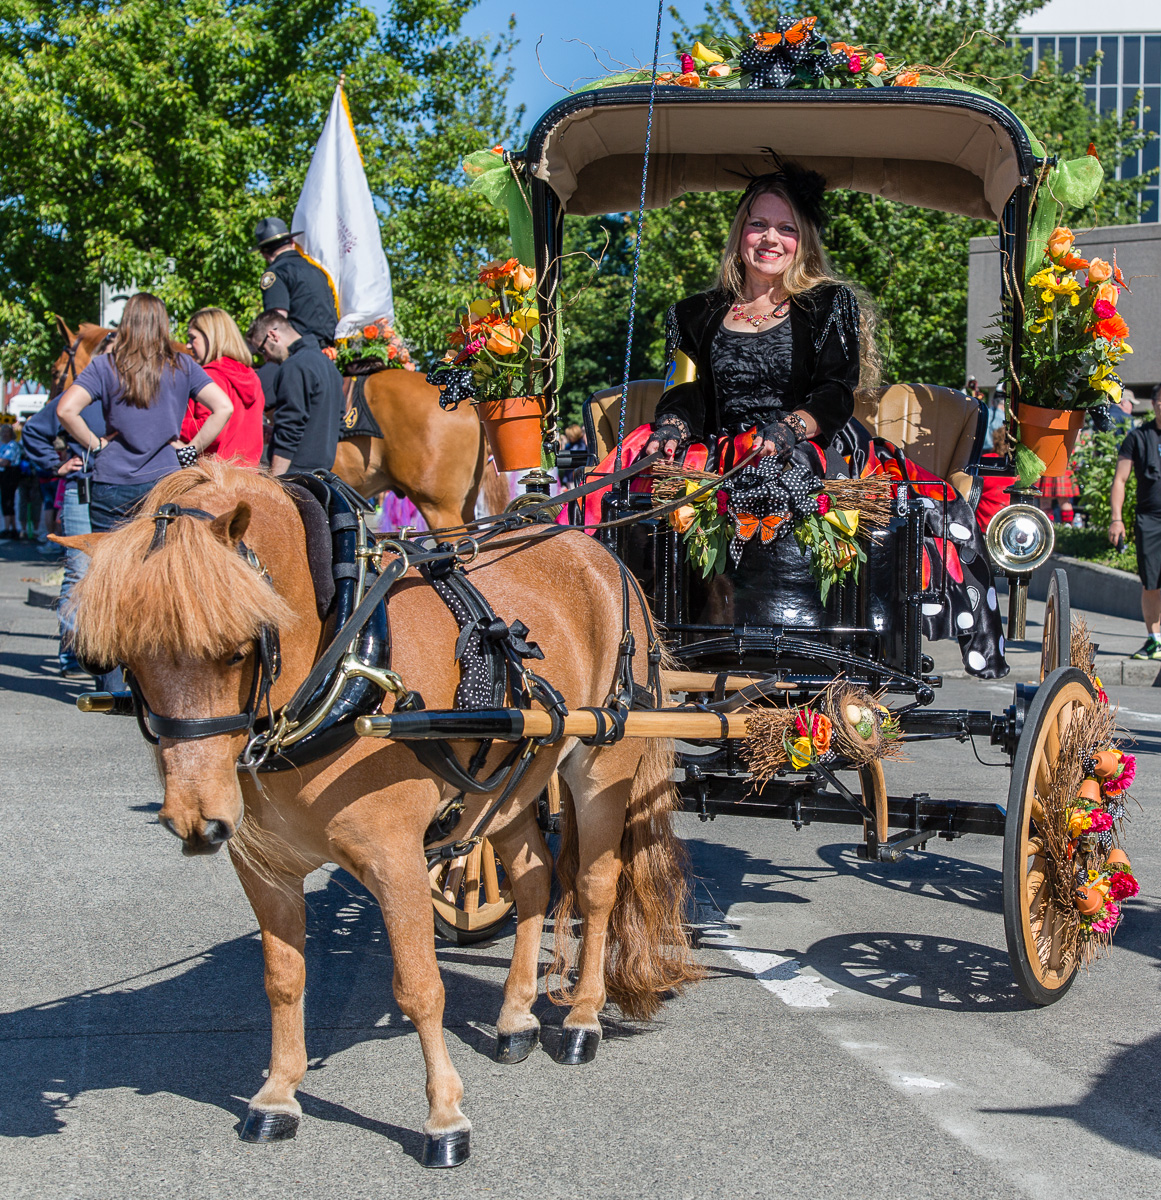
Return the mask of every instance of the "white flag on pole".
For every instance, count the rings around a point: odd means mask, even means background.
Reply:
[[[348,337],[368,324],[385,317],[393,325],[394,313],[389,267],[382,247],[379,224],[341,82],[336,88],[324,128],[315,149],[295,212],[292,229],[304,231],[296,241],[302,251],[328,274],[336,296],[339,315],[336,337]]]

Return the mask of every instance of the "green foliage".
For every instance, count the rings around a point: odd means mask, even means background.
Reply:
[[[57,348],[49,314],[57,311],[72,324],[97,319],[99,281],[148,286],[163,298],[179,322],[202,304],[221,305],[243,322],[258,306],[261,259],[249,251],[253,225],[264,214],[290,218],[338,76],[345,70],[349,103],[382,217],[385,248],[393,269],[399,325],[414,345],[440,351],[447,315],[474,280],[476,262],[504,239],[503,223],[479,198],[466,194],[458,167],[463,153],[512,135],[504,100],[506,39],[492,48],[458,34],[460,20],[473,0],[391,0],[381,21],[369,7],[340,0],[0,0],[0,196],[0,354],[7,372],[43,378]]]
[[[1133,575],[1137,574],[1138,568],[1135,545],[1130,532],[1123,550],[1119,551],[1108,542],[1107,527],[1098,527],[1094,521],[1088,528],[1076,529],[1065,526],[1056,529],[1056,552],[1062,555],[1081,559],[1128,572]]]
[[[1086,430],[1080,439],[1071,459],[1073,476],[1081,493],[1074,503],[1077,509],[1085,513],[1089,528],[1103,534],[1108,528],[1111,518],[1110,494],[1117,463],[1118,451],[1127,431],[1122,429],[1099,433]],[[1136,495],[1136,480],[1134,472],[1130,472],[1126,485],[1122,516],[1126,529],[1132,530],[1135,515]]]

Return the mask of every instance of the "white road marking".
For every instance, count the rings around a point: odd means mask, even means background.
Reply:
[[[819,1008],[830,1007],[829,997],[840,989],[825,986],[819,976],[806,973],[798,960],[770,952],[747,949],[740,946],[734,935],[735,926],[718,922],[701,928],[702,942],[726,953],[737,963],[752,974],[761,985],[789,1006],[800,1008]]]

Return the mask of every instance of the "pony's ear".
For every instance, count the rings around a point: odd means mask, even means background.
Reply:
[[[215,536],[229,547],[234,548],[243,537],[249,525],[251,518],[251,508],[246,502],[240,502],[232,511],[219,516],[212,521],[211,528]]]
[[[66,536],[49,535],[49,540],[69,549],[78,550],[88,555],[92,555],[99,540],[108,535],[104,532],[96,532],[78,535]]]
[[[58,332],[63,340],[66,347],[70,346],[74,339],[74,335],[69,329],[63,317],[58,314],[54,314],[55,324]]]

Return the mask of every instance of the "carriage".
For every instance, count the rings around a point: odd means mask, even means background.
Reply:
[[[628,565],[646,594],[678,664],[665,681],[684,703],[659,730],[679,737],[677,784],[683,808],[707,821],[719,813],[862,826],[861,857],[890,862],[935,840],[975,834],[1003,837],[1003,911],[1009,957],[1020,991],[1035,1005],[1051,1004],[1068,991],[1081,960],[1072,908],[1043,806],[1049,789],[1067,787],[1077,715],[1101,706],[1083,638],[1074,651],[1066,574],[1055,570],[1046,603],[1039,684],[1016,683],[1011,703],[1001,712],[941,709],[935,702],[941,681],[922,645],[923,606],[946,604],[947,575],[928,579],[921,560],[925,509],[959,495],[974,506],[984,474],[1010,474],[1007,462],[982,463],[987,414],[982,404],[960,391],[920,384],[895,384],[857,402],[856,416],[874,433],[886,436],[945,486],[942,501],[902,481],[894,492],[889,522],[871,535],[861,575],[832,589],[824,604],[795,550],[775,561],[747,551],[736,569],[706,586],[683,553],[682,536],[638,479],[622,479],[604,494],[597,535]],[[525,185],[534,227],[543,337],[550,347],[556,334],[564,216],[661,207],[687,192],[738,189],[740,177],[767,169],[769,149],[822,173],[832,186],[995,221],[1004,291],[996,302],[1019,300],[1036,186],[1050,163],[1036,157],[1026,128],[1007,108],[976,91],[923,87],[820,91],[726,91],[618,86],[571,96],[548,111],[532,129],[526,150],[508,161]],[[890,706],[901,744],[920,740],[984,741],[1006,756],[1012,772],[1006,801],[891,795],[881,759],[833,755],[799,769],[789,761],[757,782],[741,750],[739,714],[763,706],[808,706],[837,683]],[[987,528],[991,568],[1009,582],[1008,640],[1023,640],[1028,581],[1054,548],[1052,527],[1035,505],[1034,492],[1018,492]],[[433,878],[444,935],[475,941],[502,927],[507,909],[486,845],[449,879],[446,863]],[[654,378],[600,391],[583,408],[587,448],[583,463],[563,452],[557,465],[585,469],[591,485],[628,430],[650,421],[664,385]],[[545,474],[532,470],[518,504],[534,520]],[[1020,363],[1020,323],[1012,318],[1014,372]],[[407,737],[404,727],[388,719],[375,732]],[[552,378],[546,448],[554,446]],[[583,501],[569,505],[573,522],[584,523]]]

